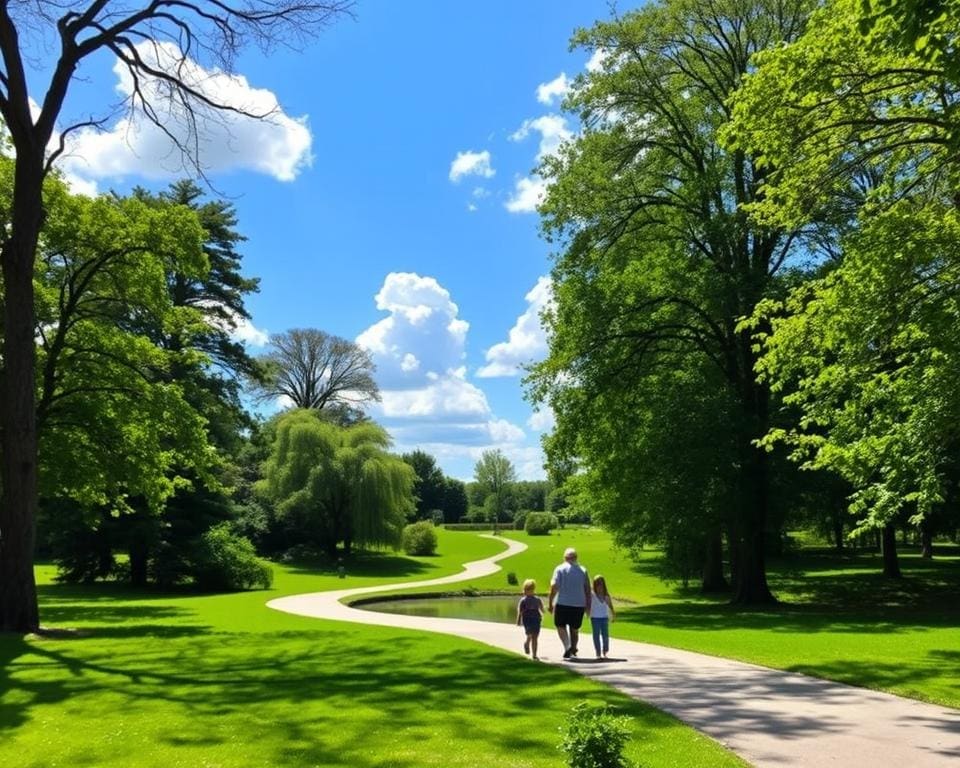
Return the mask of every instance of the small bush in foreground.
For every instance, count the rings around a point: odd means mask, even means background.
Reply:
[[[528,535],[547,535],[552,530],[557,527],[557,518],[550,513],[532,512],[527,515],[525,525],[525,529]]]
[[[622,752],[629,737],[629,718],[624,716],[614,716],[607,706],[596,708],[585,702],[581,702],[571,710],[569,725],[565,728],[560,728],[562,739],[559,749],[565,753],[570,768],[627,768],[627,762]]]
[[[257,557],[253,546],[249,540],[231,533],[228,523],[223,523],[212,528],[201,536],[196,552],[193,575],[196,586],[204,590],[218,591],[223,590],[268,589],[272,584],[273,573],[271,568]]]
[[[402,548],[406,554],[422,556],[435,554],[437,546],[437,537],[434,524],[429,521],[421,521],[406,526],[403,531],[402,538]]]

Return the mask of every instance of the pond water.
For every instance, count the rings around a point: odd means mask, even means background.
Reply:
[[[500,596],[464,596],[433,598],[416,598],[371,602],[353,606],[359,609],[387,613],[442,618],[471,619],[502,623],[515,623],[518,597],[498,595]]]

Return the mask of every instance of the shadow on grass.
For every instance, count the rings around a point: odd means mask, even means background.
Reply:
[[[401,578],[425,573],[431,569],[428,565],[409,558],[392,554],[372,552],[362,552],[344,559],[343,563],[347,576],[358,577],[370,577]],[[340,562],[325,559],[315,559],[282,563],[285,567],[296,573],[337,575]]]
[[[131,729],[142,727],[134,718],[150,719],[158,703],[176,725],[149,735],[161,745],[184,750],[187,761],[198,754],[190,748],[229,748],[239,738],[257,743],[255,760],[270,764],[413,768],[420,764],[413,748],[409,757],[401,750],[419,738],[436,738],[438,728],[456,738],[457,751],[489,755],[491,743],[516,753],[544,748],[543,736],[512,722],[512,711],[569,710],[570,691],[583,684],[563,671],[479,649],[456,647],[435,639],[388,633],[351,639],[342,629],[260,634],[205,632],[203,627],[171,627],[172,634],[157,633],[154,624],[130,624],[111,636],[108,628],[96,627],[91,637],[59,642],[40,639],[0,638],[0,689],[8,693],[0,707],[0,731],[28,723],[33,707],[67,702],[90,723],[126,716]],[[96,764],[97,751],[108,748],[93,737],[59,758],[74,763]],[[675,721],[638,703],[629,713],[643,719],[643,728],[674,727]],[[597,699],[613,699],[613,692],[601,692]],[[388,743],[398,745],[394,755]]]

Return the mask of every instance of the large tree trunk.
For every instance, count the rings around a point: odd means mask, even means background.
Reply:
[[[41,195],[42,157],[32,164],[29,157],[18,157],[15,174],[11,234],[0,250],[3,284],[3,347],[2,351],[3,373],[0,379],[0,570],[0,631],[27,633],[39,629],[39,615],[33,565],[36,529],[37,477],[37,444],[35,400],[35,336],[33,271],[36,248],[43,215]]]
[[[769,393],[763,385],[756,383],[753,377],[755,358],[750,337],[743,334],[740,339],[744,373],[740,388],[740,395],[745,421],[740,450],[739,507],[736,512],[737,520],[738,566],[732,603],[746,605],[769,605],[777,602],[768,586],[766,575],[765,548],[769,501],[769,463],[766,451],[757,447],[753,442],[765,435],[768,427],[768,407]]]
[[[882,531],[882,539],[883,573],[885,577],[900,579],[902,576],[899,565],[896,543],[896,529],[894,524],[890,523],[885,526]]]
[[[706,542],[705,559],[703,567],[701,591],[707,593],[728,592],[730,587],[724,576],[723,565],[723,549],[722,532],[719,527],[708,535]]]

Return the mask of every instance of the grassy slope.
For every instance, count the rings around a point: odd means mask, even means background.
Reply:
[[[347,581],[290,567],[278,567],[273,591],[215,596],[160,595],[105,585],[74,587],[50,584],[51,568],[40,568],[42,613],[46,624],[81,629],[83,636],[66,639],[0,637],[0,765],[41,766],[330,766],[415,768],[421,766],[560,766],[556,732],[571,704],[583,699],[608,702],[636,718],[631,757],[649,766],[735,766],[740,761],[671,718],[573,674],[452,638],[307,619],[265,609],[264,601],[278,595],[388,581],[427,578],[458,570],[455,564],[499,552],[499,544],[470,534],[442,533],[440,557],[414,559],[385,556],[350,565]]]
[[[507,534],[530,545],[530,550],[503,563],[504,571],[514,571],[519,579],[536,578],[541,593],[548,589],[550,575],[566,546],[575,546],[591,574],[604,573],[613,594],[638,603],[634,606],[623,606],[611,631],[614,636],[673,646],[819,676],[960,708],[960,559],[955,552],[926,563],[913,554],[901,557],[906,578],[898,584],[882,578],[878,556],[841,557],[811,553],[770,564],[770,586],[785,604],[773,610],[745,611],[727,606],[723,599],[703,599],[696,591],[663,584],[657,577],[656,553],[649,553],[637,564],[611,546],[609,535],[597,530],[574,529],[556,532],[548,537],[529,537],[523,532]],[[503,573],[470,583],[478,589],[509,589]]]

